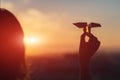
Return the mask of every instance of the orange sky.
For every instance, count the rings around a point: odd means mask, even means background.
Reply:
[[[120,17],[120,11],[118,8],[120,7],[117,0],[112,1],[110,0],[102,1],[104,0],[98,1],[100,0],[91,0],[91,2],[88,0],[82,1],[84,0],[78,0],[72,1],[64,0],[56,1],[54,0],[50,2],[49,0],[23,0],[18,1],[14,0],[5,0],[3,1],[2,2],[2,7],[6,8],[12,12],[13,12],[20,22],[22,26],[25,35],[26,53],[28,55],[33,55],[47,53],[54,53],[73,52],[77,52],[78,50],[79,44],[79,40],[81,33],[82,35],[82,30],[79,29],[72,24],[72,23],[82,21],[92,22],[96,22],[101,23],[102,27],[93,29],[92,32],[98,37],[101,42],[101,46],[99,50],[104,49],[120,49],[120,36],[119,38],[120,30],[120,23],[119,25]]]

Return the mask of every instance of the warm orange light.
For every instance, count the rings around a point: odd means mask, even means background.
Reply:
[[[27,38],[26,42],[29,43],[37,43],[38,41],[39,40],[35,37],[31,37]]]
[[[41,36],[29,35],[25,35],[24,39],[25,47],[25,51],[26,55],[30,55],[28,56],[33,55],[37,55],[43,53],[45,48],[43,47],[46,45],[47,41],[46,42],[47,39],[45,37]]]
[[[43,39],[39,37],[31,36],[26,36],[24,39],[25,44],[28,46],[29,45],[42,44],[43,43]]]
[[[24,40],[25,43],[28,44],[34,44],[38,42],[38,39],[35,37],[25,37]]]

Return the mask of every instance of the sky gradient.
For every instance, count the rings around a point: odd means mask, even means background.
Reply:
[[[119,6],[120,2],[119,0],[2,0],[1,3],[1,7],[7,9],[13,13],[17,17],[21,24],[25,34],[26,52],[29,55],[33,54],[31,55],[46,53],[52,53],[73,52],[77,52],[79,48],[79,40],[80,36],[82,33],[82,29],[79,29],[72,24],[72,23],[82,21],[88,22],[88,23],[92,22],[96,22],[101,24],[103,26],[100,28],[96,28],[92,29],[92,33],[100,40],[101,44],[99,51],[100,50],[105,49],[112,50],[116,50],[120,49],[120,4]],[[36,41],[30,42],[29,42],[31,37],[36,39]]]

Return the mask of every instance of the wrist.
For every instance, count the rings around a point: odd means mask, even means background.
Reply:
[[[80,63],[80,76],[81,80],[91,80],[90,67],[90,61],[88,60],[89,61],[81,60]]]

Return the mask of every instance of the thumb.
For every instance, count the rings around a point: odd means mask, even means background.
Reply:
[[[81,42],[84,43],[85,41],[86,32],[85,34],[84,32],[81,36]]]

